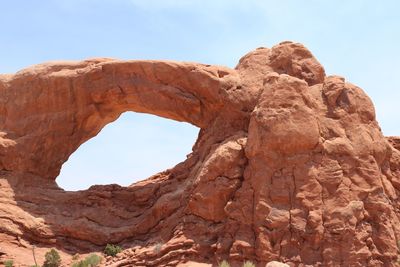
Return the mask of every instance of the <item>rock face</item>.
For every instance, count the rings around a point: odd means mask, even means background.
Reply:
[[[96,59],[79,62],[46,63],[29,68],[12,75],[0,75],[0,239],[4,253],[8,254],[7,245],[16,244],[30,250],[30,246],[43,247],[53,246],[71,255],[77,252],[99,251],[108,243],[118,243],[126,249],[115,258],[108,259],[106,265],[117,266],[173,266],[189,260],[214,263],[227,259],[234,264],[250,259],[262,266],[275,259],[293,266],[394,266],[398,253],[397,242],[400,238],[399,206],[400,182],[400,138],[384,137],[376,121],[373,104],[361,89],[337,76],[326,76],[322,66],[305,47],[298,43],[284,42],[272,48],[260,48],[244,56],[235,69],[200,64],[159,61],[123,61],[108,59]],[[55,180],[62,165],[77,148],[125,111],[144,112],[175,120],[188,122],[200,128],[200,134],[187,160],[170,169],[127,187],[113,185],[92,187],[86,191],[68,192],[58,188]]]

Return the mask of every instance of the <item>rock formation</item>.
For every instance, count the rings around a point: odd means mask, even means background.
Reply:
[[[284,42],[271,48],[260,48],[245,55],[235,69],[201,64],[163,61],[124,61],[109,59],[95,59],[78,62],[54,62],[34,66],[11,75],[0,75],[0,252],[21,261],[9,248],[13,245],[30,252],[32,244],[38,248],[55,247],[67,255],[102,250],[107,243],[119,243],[125,250],[115,258],[107,259],[106,266],[173,266],[189,260],[214,264],[225,259],[237,264],[249,259],[263,267],[268,262],[276,260],[295,266],[394,266],[398,253],[397,241],[400,237],[399,209],[400,175],[400,138],[383,136],[375,117],[373,104],[361,89],[337,76],[326,76],[323,67],[302,44]],[[86,191],[66,192],[58,187],[55,180],[62,165],[77,148],[125,111],[143,112],[175,120],[188,122],[200,128],[199,136],[187,160],[170,169],[127,187],[113,185],[92,187]]]

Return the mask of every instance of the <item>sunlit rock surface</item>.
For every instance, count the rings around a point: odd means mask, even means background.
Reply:
[[[250,260],[262,266],[271,261],[278,261],[297,266],[394,266],[397,259],[400,230],[398,197],[400,188],[400,138],[383,136],[376,119],[372,102],[361,89],[338,76],[326,76],[323,67],[302,44],[285,42],[271,48],[260,48],[245,55],[235,69],[201,64],[164,61],[123,61],[111,59],[94,59],[78,62],[56,62],[37,65],[11,75],[0,75],[0,260],[13,258],[16,263],[33,264],[32,248],[35,244],[39,260],[50,246],[61,251],[66,265],[74,254],[101,251],[107,243],[119,243],[125,250],[116,257],[102,262],[108,266],[173,266],[190,261],[214,264],[226,259],[234,264]],[[113,185],[92,187],[86,191],[66,192],[57,187],[55,180],[62,165],[80,144],[95,136],[105,125],[115,120],[125,111],[143,112],[193,124],[202,129],[187,160],[170,169],[127,187]]]

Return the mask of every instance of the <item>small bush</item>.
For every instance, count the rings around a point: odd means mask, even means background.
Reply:
[[[107,244],[106,249],[105,247],[104,253],[105,255],[114,257],[115,256],[122,251],[122,248],[120,246],[112,244]]]
[[[46,253],[45,256],[45,262],[43,263],[43,267],[59,267],[61,264],[61,258],[59,254],[55,249],[52,249]]]
[[[85,260],[88,264],[89,265],[93,267],[99,265],[101,263],[102,259],[103,258],[95,254],[92,254],[88,256]]]
[[[13,260],[6,260],[4,263],[5,267],[13,267],[14,265],[12,264],[14,264]]]
[[[219,267],[230,267],[230,264],[225,260],[223,260],[219,265]]]
[[[88,255],[85,259],[73,264],[72,267],[95,267],[99,265],[101,263],[102,259],[101,257],[95,254]]]
[[[255,264],[250,261],[246,261],[243,265],[243,267],[255,267]]]

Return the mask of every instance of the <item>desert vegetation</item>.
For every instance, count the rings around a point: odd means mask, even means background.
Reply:
[[[91,254],[84,259],[78,262],[73,263],[72,266],[73,267],[93,267],[97,266],[101,263],[102,259],[101,257],[95,254]]]
[[[104,250],[104,253],[105,255],[114,257],[115,256],[122,251],[122,248],[120,246],[112,244],[107,244],[107,245]]]
[[[55,249],[52,249],[46,253],[45,256],[45,262],[43,263],[43,267],[57,267],[61,265],[61,258],[59,254]]]
[[[29,267],[57,267],[61,266],[62,260],[60,255],[58,251],[53,248],[45,253],[45,260],[41,266],[36,263],[36,258],[35,253],[33,248],[33,256],[35,264]],[[89,255],[85,258],[79,261],[79,254],[75,254],[72,258],[73,264],[70,266],[75,267],[96,267],[102,262],[103,258],[95,253]],[[122,251],[122,248],[116,245],[108,244],[103,253],[107,256],[114,256],[118,253]],[[3,262],[5,267],[14,267],[14,261],[10,259]]]

